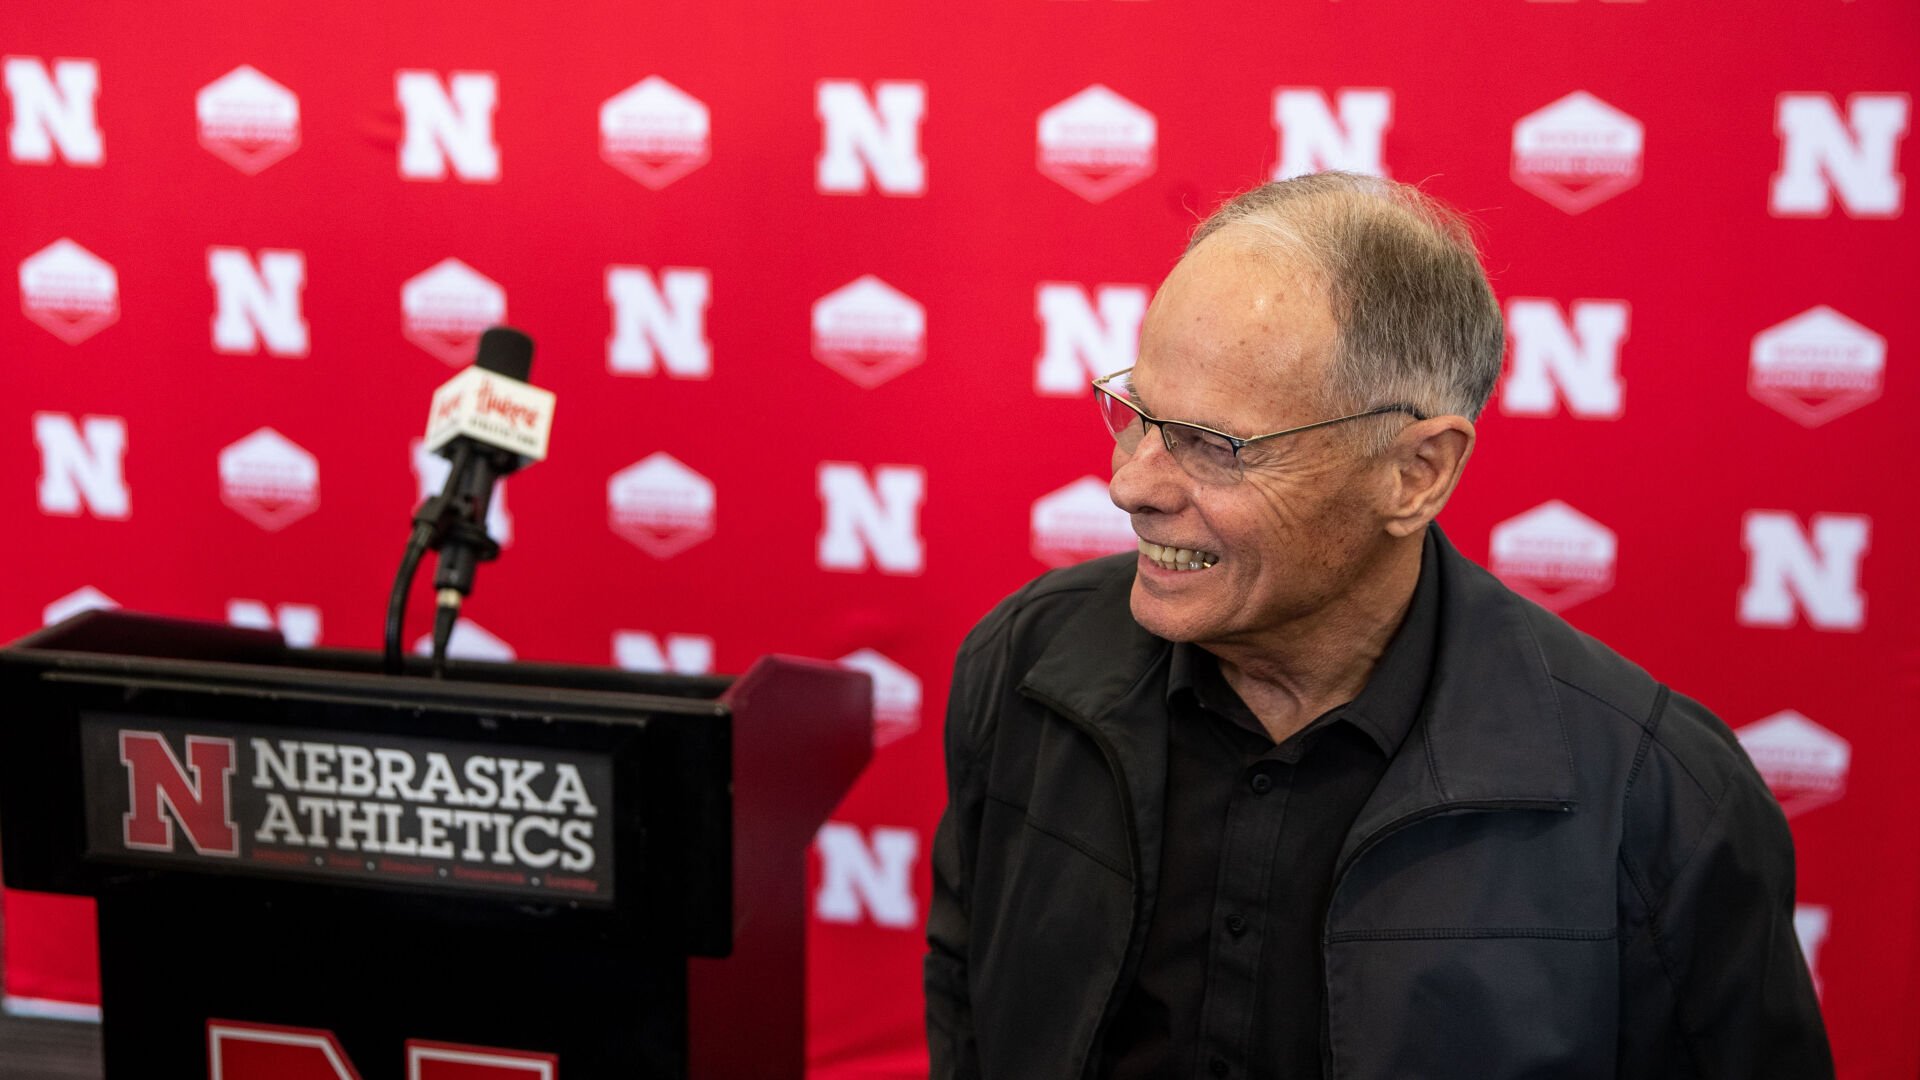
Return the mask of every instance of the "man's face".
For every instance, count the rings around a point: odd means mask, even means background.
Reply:
[[[1382,474],[1349,445],[1338,426],[1249,445],[1238,482],[1224,485],[1197,482],[1171,457],[1155,426],[1129,456],[1116,446],[1111,494],[1144,542],[1130,604],[1137,622],[1159,636],[1211,646],[1251,642],[1317,613],[1351,590],[1384,539],[1373,505]],[[1331,418],[1319,412],[1337,328],[1314,277],[1249,248],[1230,228],[1208,238],[1175,268],[1160,288],[1143,322],[1139,359],[1131,378],[1140,404],[1156,417],[1195,422],[1246,438]],[[1195,552],[1193,562],[1215,561],[1201,569],[1170,569],[1149,555],[1149,545]]]

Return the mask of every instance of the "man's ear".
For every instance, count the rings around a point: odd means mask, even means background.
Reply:
[[[1398,537],[1413,535],[1435,519],[1445,506],[1461,476],[1477,437],[1473,422],[1459,415],[1442,415],[1408,425],[1385,452],[1390,470],[1386,524],[1389,533]]]

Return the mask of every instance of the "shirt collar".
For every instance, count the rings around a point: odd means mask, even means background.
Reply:
[[[1422,544],[1420,573],[1407,611],[1358,697],[1331,711],[1330,719],[1346,720],[1365,733],[1382,752],[1391,757],[1399,748],[1420,712],[1432,671],[1440,609],[1439,561],[1433,530],[1429,529]],[[1196,695],[1202,682],[1223,681],[1201,666],[1218,663],[1200,647],[1185,642],[1175,644],[1170,657],[1166,698],[1170,706],[1182,695]]]

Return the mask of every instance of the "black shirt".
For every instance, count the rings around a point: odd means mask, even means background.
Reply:
[[[1106,1075],[1116,1080],[1183,1078],[1319,1079],[1324,977],[1320,940],[1336,859],[1348,829],[1416,719],[1431,671],[1439,604],[1436,559],[1430,539],[1423,550],[1421,572],[1407,614],[1359,695],[1277,745],[1226,682],[1213,655],[1188,644],[1176,644],[1167,670],[1166,702],[1171,716],[1160,888],[1136,976],[1112,1025],[1105,1046]]]

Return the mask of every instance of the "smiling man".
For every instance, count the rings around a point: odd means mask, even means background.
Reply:
[[[1111,493],[1140,536],[1139,551],[1044,575],[1002,603],[967,637],[956,666],[947,726],[949,806],[936,839],[926,978],[929,1040],[935,1077],[1464,1078],[1824,1077],[1833,1073],[1814,992],[1793,933],[1793,856],[1784,817],[1728,730],[1705,709],[1508,589],[1455,551],[1433,523],[1460,479],[1503,357],[1501,315],[1462,220],[1411,187],[1332,173],[1266,185],[1231,201],[1202,224],[1147,311],[1137,367],[1095,380],[1096,399],[1115,444]]]

